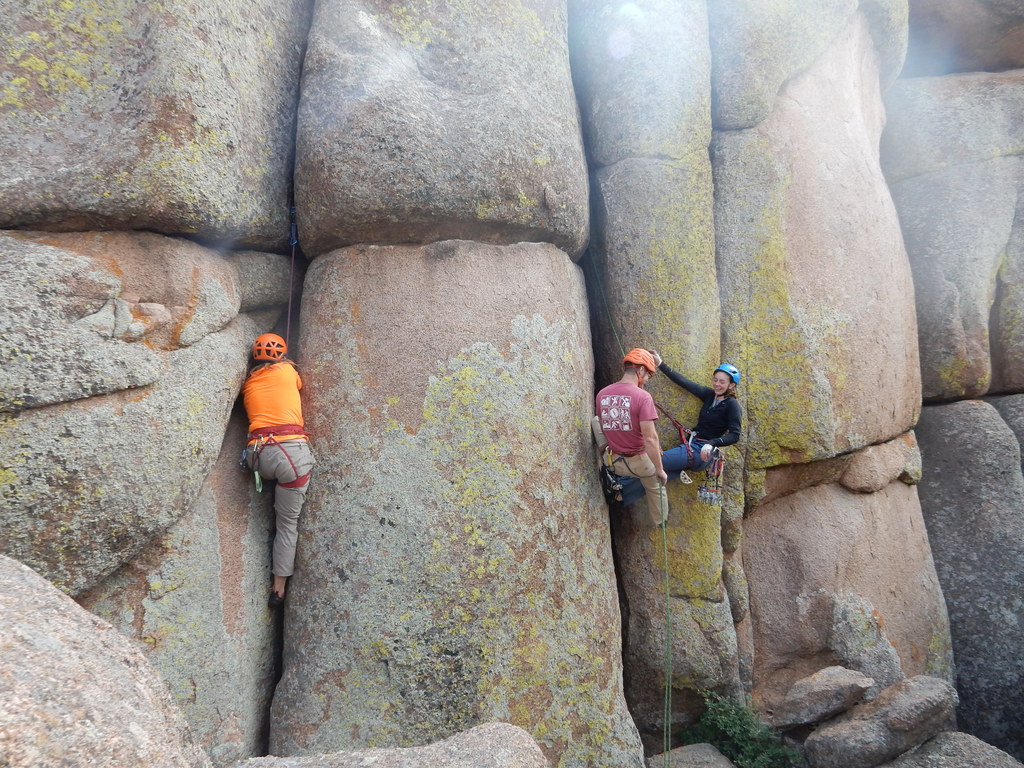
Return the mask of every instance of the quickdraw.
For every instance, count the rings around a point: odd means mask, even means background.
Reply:
[[[715,506],[721,506],[723,502],[722,483],[722,477],[726,460],[719,447],[714,447],[711,462],[705,472],[705,480],[698,486],[697,496],[700,501]]]

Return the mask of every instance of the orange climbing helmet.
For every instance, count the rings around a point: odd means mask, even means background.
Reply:
[[[282,359],[287,352],[287,346],[285,340],[276,334],[270,333],[260,335],[254,342],[252,349],[252,355],[255,360],[260,361],[277,361]]]
[[[623,365],[633,364],[643,366],[652,374],[655,372],[657,367],[654,358],[649,351],[641,348],[634,348],[627,353],[623,359]]]

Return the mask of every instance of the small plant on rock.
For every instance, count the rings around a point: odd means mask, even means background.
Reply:
[[[705,704],[705,711],[697,723],[684,729],[680,734],[682,744],[710,743],[739,768],[796,768],[806,765],[798,752],[782,743],[780,735],[774,730],[760,722],[752,710],[710,691],[701,691]]]

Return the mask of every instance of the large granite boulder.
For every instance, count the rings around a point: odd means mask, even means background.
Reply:
[[[982,71],[993,72],[1024,67],[1024,6],[1016,0],[913,0],[910,4],[909,46],[903,77],[913,77]]]
[[[885,688],[878,697],[819,727],[804,741],[804,753],[811,768],[872,768],[921,744],[952,725],[958,694],[947,681],[927,676],[917,676]]]
[[[876,155],[885,114],[879,92],[879,62],[864,14],[855,14],[829,49],[803,73],[788,82],[774,111],[753,129],[716,133],[712,148],[715,183],[715,221],[725,357],[742,369],[748,471],[781,464],[819,460],[894,438],[912,427],[920,407],[917,344],[911,276],[896,213]]]
[[[899,481],[894,473],[887,487],[874,493],[852,493],[837,483],[817,485],[760,504],[744,521],[744,563],[749,585],[754,638],[754,701],[763,712],[780,708],[785,694],[798,679],[821,670],[823,658],[874,678],[868,696],[906,676],[925,674],[946,678],[952,675],[949,627],[942,594],[925,533],[915,487]]]
[[[1000,362],[999,387],[1005,391],[1024,384],[1024,367],[1020,352],[1024,345],[1024,330],[1019,311],[1024,284],[1021,262],[1024,257],[1024,216],[1018,212],[1018,191],[1024,181],[1024,131],[1019,116],[1024,108],[1024,70],[1000,74],[978,74],[899,80],[886,99],[890,119],[882,141],[882,158],[902,224],[916,290],[923,392],[925,399],[948,399],[982,395],[991,389],[994,357]]]
[[[479,725],[449,738],[425,746],[402,748],[357,750],[301,757],[268,757],[253,759],[238,764],[232,768],[364,768],[371,765],[375,768],[428,768],[439,766],[446,768],[550,768],[550,764],[536,743],[525,730],[506,723],[492,722]]]
[[[0,318],[0,331],[10,343],[4,349],[0,454],[0,549],[23,561],[74,595],[132,559],[149,539],[163,531],[190,507],[220,450],[227,419],[244,374],[249,343],[269,320],[242,312],[237,265],[193,243],[151,234],[99,233],[0,234],[0,286],[12,300]]]
[[[951,731],[945,731],[938,734],[917,748],[900,756],[892,762],[885,763],[878,768],[1020,768],[1021,762],[1004,752],[966,733]]]
[[[547,243],[499,247],[454,240],[422,247],[354,247],[318,257],[306,277],[301,355],[308,427],[315,437],[318,464],[301,527],[296,569],[287,604],[284,673],[273,700],[270,750],[282,755],[427,743],[489,720],[503,720],[529,730],[552,762],[564,766],[640,766],[640,742],[623,700],[619,617],[606,513],[589,451],[593,384],[589,332],[581,272],[562,251]]]
[[[610,0],[569,0],[572,66],[589,158],[593,166],[604,167],[633,156],[679,160],[699,153],[705,155],[710,136],[710,77],[711,53],[708,41],[708,13],[705,0],[656,0],[642,4],[614,2]]]
[[[765,713],[770,724],[777,729],[787,729],[796,726],[819,723],[847,710],[859,702],[875,683],[874,679],[840,666],[829,666],[795,682],[774,709]]]
[[[1024,624],[1020,620],[1020,597],[1024,592],[1024,491],[1019,442],[993,406],[977,400],[925,407],[917,432],[924,459],[924,471],[920,487],[921,503],[937,570],[947,602],[957,667],[956,687],[960,695],[959,720],[961,729],[1015,756],[1024,756],[1024,710],[1018,705],[1024,685]]]
[[[14,768],[101,765],[105,768],[209,768],[211,762],[193,742],[184,719],[174,706],[161,679],[138,648],[108,624],[88,613],[27,567],[0,554],[0,716],[0,764]]]
[[[427,242],[456,238],[498,243],[550,241],[577,257],[587,240],[587,173],[569,67],[565,0],[524,0],[514,3],[449,4],[437,1],[406,5],[379,0],[325,0],[317,3],[304,65],[297,141],[296,198],[303,248],[312,256],[339,246],[362,242],[389,243]]]
[[[79,603],[136,641],[166,682],[173,699],[188,721],[196,742],[205,748],[216,766],[265,753],[266,718],[274,682],[275,631],[266,601],[271,578],[268,548],[272,526],[272,493],[261,495],[254,490],[251,474],[240,472],[237,462],[248,424],[240,407],[229,422],[221,453],[188,511],[164,533],[154,539],[130,562],[77,599]]]
[[[157,4],[139,0],[110,3],[58,3],[30,0],[6,7],[0,38],[0,169],[0,227],[57,230],[142,229],[281,250],[286,243],[300,58],[312,4],[310,0],[237,0],[200,4],[171,0]]]
[[[707,3],[711,33],[713,98],[712,113],[716,130],[734,130],[752,127],[770,114],[785,83],[813,65],[841,36],[852,15],[860,10],[871,23],[870,29],[878,52],[881,76],[887,83],[900,71],[906,51],[907,0],[792,0],[716,0]]]

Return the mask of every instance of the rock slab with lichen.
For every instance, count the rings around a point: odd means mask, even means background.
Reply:
[[[358,246],[318,256],[306,278],[301,356],[307,424],[314,436],[319,462],[301,527],[296,567],[287,603],[284,671],[272,708],[271,751],[283,755],[431,742],[493,719],[529,730],[553,764],[561,766],[641,766],[639,738],[623,699],[619,619],[607,519],[588,450],[593,378],[582,274],[565,253],[546,243],[499,247],[451,240],[423,247]]]
[[[455,238],[494,243],[549,241],[576,257],[586,245],[588,216],[586,167],[569,67],[565,3],[554,0],[519,0],[509,3],[438,0],[401,4],[376,0],[327,0],[317,3],[304,64],[297,138],[295,195],[304,250],[313,256],[352,243],[422,243]]]
[[[290,183],[301,54],[311,6],[310,0],[256,1],[227,0],[199,5],[178,0],[114,0],[56,3],[34,0],[7,5],[0,31],[0,224],[0,228],[30,228],[67,231],[102,229],[147,230],[275,250],[287,243]]]

